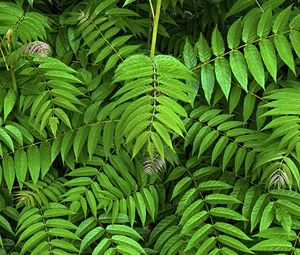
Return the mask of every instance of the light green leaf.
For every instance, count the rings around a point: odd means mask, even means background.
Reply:
[[[293,247],[291,243],[285,240],[274,238],[275,239],[264,240],[252,246],[251,250],[256,251],[267,251],[271,252],[280,251],[288,251],[288,252],[293,250]]]
[[[240,221],[247,221],[247,219],[239,213],[231,209],[227,208],[220,207],[216,207],[210,210],[210,214],[216,217],[219,217],[229,219]]]
[[[137,154],[143,147],[147,141],[150,136],[151,133],[147,131],[146,131],[142,133],[137,139],[134,146],[133,151],[132,157],[135,157]]]
[[[294,59],[290,44],[289,44],[288,40],[285,36],[280,34],[274,37],[274,41],[276,49],[280,57],[283,61],[286,65],[287,64],[290,69],[295,73],[296,73],[295,68]]]
[[[104,253],[108,248],[111,244],[111,240],[107,238],[103,238],[95,248],[92,253],[92,255],[100,255],[104,254]]]
[[[292,5],[291,5],[279,13],[274,21],[272,29],[274,33],[274,34],[278,34],[283,32],[287,30],[289,18],[290,18],[291,11]]]
[[[4,142],[13,152],[14,150],[14,146],[13,142],[11,138],[8,134],[4,129],[0,128],[0,140]]]
[[[217,238],[219,242],[237,250],[241,251],[245,253],[255,254],[248,248],[248,247],[238,240],[229,236],[225,235],[219,235]]]
[[[291,33],[289,34],[291,43],[299,59],[300,57],[300,32],[298,31],[293,30],[293,31],[289,32]]]
[[[87,190],[86,194],[86,198],[89,206],[91,210],[94,217],[97,218],[97,205],[95,197],[92,191],[88,190]]]
[[[230,60],[229,58],[230,66],[231,68],[234,75],[234,76],[241,85],[245,91],[247,91],[248,79],[248,72],[244,56],[243,55],[240,51],[232,51],[230,54]]]
[[[128,237],[120,235],[113,235],[111,239],[112,239],[112,241],[118,244],[122,245],[126,245],[130,247],[143,254],[146,254],[144,250],[139,243],[132,239]]]
[[[213,229],[211,224],[206,224],[204,225],[196,231],[190,239],[184,251],[186,252],[187,251],[194,247],[198,247],[196,246],[207,237],[207,235],[211,233]]]
[[[225,51],[225,47],[223,39],[221,34],[217,27],[214,28],[212,35],[212,49],[215,56],[219,56],[223,55]]]
[[[4,156],[2,164],[3,168],[2,167],[3,171],[4,179],[6,183],[7,187],[10,193],[12,191],[13,183],[14,185],[15,175],[15,167],[13,158],[11,156],[5,155],[7,156]]]
[[[264,69],[261,57],[259,52],[255,46],[251,44],[249,44],[245,47],[244,51],[246,62],[250,71],[254,78],[261,87],[264,88],[265,80],[265,76]]]
[[[185,44],[183,51],[183,54],[184,62],[188,69],[192,69],[196,67],[197,63],[196,55],[195,54],[194,50],[192,46],[188,40],[187,38]]]
[[[198,53],[200,61],[204,63],[205,62],[209,61],[211,57],[211,50],[208,44],[206,39],[205,38],[201,32],[200,37],[197,43]]]
[[[137,231],[130,227],[123,225],[113,224],[115,225],[108,225],[106,228],[106,230],[109,234],[114,235],[122,235],[130,237],[137,240],[142,239],[142,238]]]
[[[192,181],[192,180],[189,176],[185,177],[178,182],[175,187],[172,194],[171,200],[175,198],[177,196],[187,188],[188,188]]]
[[[27,155],[25,151],[21,150],[17,150],[14,157],[15,166],[16,172],[16,176],[19,184],[22,189],[23,184],[25,181],[27,173]]]
[[[32,237],[25,242],[22,247],[21,254],[23,254],[27,251],[35,246],[36,246],[36,244],[41,242],[42,240],[46,239],[47,235],[48,234],[44,231],[38,231],[40,232],[35,233]]]
[[[272,11],[270,8],[263,12],[258,23],[257,30],[257,35],[262,38],[264,38],[269,35],[270,31],[271,33],[272,25]]]
[[[237,227],[232,224],[227,223],[223,222],[216,222],[214,226],[218,231],[225,233],[243,240],[251,240],[244,232]]]
[[[12,110],[16,102],[17,97],[15,92],[12,88],[10,89],[9,89],[4,99],[4,121],[5,121],[9,114]]]
[[[83,251],[92,244],[96,242],[105,232],[105,231],[101,226],[97,227],[88,232],[82,240],[81,243],[80,248],[80,252],[84,252]]]
[[[242,34],[242,26],[241,19],[239,19],[235,21],[230,27],[227,34],[227,40],[229,49],[234,49],[238,47],[239,46]]]
[[[215,67],[216,79],[218,82],[224,95],[228,99],[231,86],[231,69],[227,59],[226,60],[223,56],[215,61]]]
[[[214,68],[211,64],[207,64],[201,68],[201,84],[204,91],[204,94],[206,99],[209,104],[213,93],[215,81],[215,77]]]
[[[33,145],[35,146],[30,146],[27,150],[27,154],[28,166],[31,177],[34,184],[36,184],[38,180],[40,173],[41,162],[40,159],[40,152],[37,146]]]
[[[138,192],[133,195],[133,196],[135,204],[135,206],[140,217],[142,224],[144,225],[146,221],[146,205],[144,200],[142,196],[139,192]]]
[[[208,238],[203,242],[195,255],[200,255],[207,254],[214,248],[217,241],[216,237],[210,237]]]
[[[264,39],[259,42],[259,45],[263,61],[267,69],[271,75],[274,81],[276,81],[277,71],[277,57],[276,55],[274,46],[271,40],[265,39]]]
[[[212,204],[227,204],[240,203],[242,202],[235,198],[230,195],[214,193],[206,196],[205,199],[206,202]]]
[[[240,12],[255,4],[255,0],[238,0],[234,2],[234,3],[228,12],[227,11],[226,18],[227,18]]]

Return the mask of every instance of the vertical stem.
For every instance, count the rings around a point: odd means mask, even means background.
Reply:
[[[11,66],[10,70],[12,82],[12,86],[16,94],[18,94],[17,86],[16,79],[15,75],[14,68]]]
[[[160,13],[161,5],[162,0],[157,0],[155,16],[154,21],[153,27],[152,40],[151,44],[150,57],[152,61],[154,58],[156,44],[157,34],[159,22]]]

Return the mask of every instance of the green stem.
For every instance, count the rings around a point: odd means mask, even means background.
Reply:
[[[152,40],[151,44],[150,57],[152,61],[154,58],[156,42],[158,29],[160,13],[162,0],[157,0],[155,16],[154,21],[153,27]]]
[[[16,94],[18,94],[17,87],[16,77],[15,74],[13,66],[12,68],[11,66],[10,71],[11,75],[12,83],[13,88]]]

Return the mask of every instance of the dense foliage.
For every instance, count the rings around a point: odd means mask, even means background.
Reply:
[[[0,192],[0,254],[62,255],[69,254],[129,254],[191,255],[280,254],[300,254],[300,196],[298,192],[300,188],[300,83],[298,79],[300,71],[300,6],[297,0],[82,0],[27,0],[1,1],[0,6]]]

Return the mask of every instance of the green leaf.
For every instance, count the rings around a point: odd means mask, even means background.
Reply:
[[[196,254],[197,255],[208,254],[210,250],[212,250],[214,248],[217,241],[216,237],[210,237],[206,239],[201,245]]]
[[[9,192],[11,193],[15,178],[15,167],[13,158],[10,156],[4,156],[2,164],[3,168],[2,167],[3,171],[4,179],[8,188]]]
[[[248,44],[244,49],[244,51],[246,62],[250,71],[254,78],[261,87],[264,88],[265,80],[265,74],[263,65],[261,57],[259,52],[255,46],[251,44]]]
[[[206,196],[205,199],[206,202],[212,204],[227,204],[240,203],[242,202],[235,198],[230,195],[214,193]]]
[[[80,238],[76,235],[70,231],[66,229],[58,228],[51,228],[50,230],[49,228],[48,234],[54,236],[60,237],[67,238],[75,240],[80,240]]]
[[[290,17],[292,5],[291,5],[279,13],[274,21],[272,29],[274,33],[274,34],[278,34],[286,31],[288,26],[288,22]]]
[[[208,44],[206,39],[205,38],[201,32],[200,37],[197,43],[198,53],[200,61],[204,63],[205,62],[209,61],[211,57],[211,50]]]
[[[234,75],[234,76],[241,85],[245,91],[247,91],[248,79],[248,72],[244,56],[243,55],[240,51],[232,51],[230,54],[230,60],[229,58],[230,66],[231,68]]]
[[[215,61],[215,67],[216,79],[218,82],[224,95],[228,99],[231,86],[231,71],[230,66],[227,60],[223,57],[221,57]]]
[[[249,119],[253,111],[255,106],[256,100],[255,96],[254,96],[251,94],[247,94],[244,99],[243,112],[244,122],[246,123]]]
[[[99,142],[101,131],[102,128],[101,125],[92,125],[90,129],[89,136],[88,134],[87,146],[89,157],[89,159],[91,159],[96,149],[97,145]]]
[[[259,45],[263,61],[267,69],[271,75],[274,81],[276,81],[277,71],[277,57],[276,55],[274,46],[271,40],[265,39],[264,39],[259,42]]]
[[[103,253],[107,250],[111,243],[111,240],[107,238],[103,238],[95,248],[92,253],[92,255],[100,255],[105,254]]]
[[[10,89],[9,89],[4,99],[4,121],[6,120],[9,114],[12,110],[16,102],[17,97],[15,92],[12,88]]]
[[[226,235],[219,235],[217,238],[219,242],[237,250],[241,251],[245,253],[255,254],[248,248],[248,247],[238,240]]]
[[[154,199],[152,196],[152,195],[148,189],[147,188],[143,188],[141,192],[141,193],[143,196],[144,200],[146,204],[146,208],[150,215],[154,223],[155,219],[156,209],[155,207],[156,207]]]
[[[295,68],[294,59],[290,44],[289,44],[288,40],[285,36],[280,34],[274,37],[274,41],[276,49],[280,57],[283,61],[286,65],[287,64],[290,69],[295,73],[296,73]]]
[[[41,165],[40,160],[40,152],[37,146],[33,145],[35,146],[30,146],[27,150],[27,156],[29,172],[31,176],[33,183],[36,184],[38,180],[40,173],[40,169]]]
[[[213,93],[215,81],[215,77],[214,68],[211,64],[207,64],[201,68],[201,84],[204,91],[204,94],[206,99],[209,104]]]
[[[207,235],[211,233],[213,229],[211,224],[206,224],[204,225],[196,231],[190,239],[184,251],[186,252],[187,251],[194,247],[198,247],[196,246],[207,237]]]
[[[54,112],[59,119],[66,125],[71,128],[72,128],[68,115],[62,110],[58,108],[56,108],[55,107]]]
[[[14,159],[16,171],[16,175],[18,182],[20,186],[20,188],[22,188],[26,178],[27,172],[27,155],[25,151],[21,150],[17,150],[15,154]]]
[[[268,251],[272,252],[279,251],[288,251],[288,252],[293,250],[293,247],[291,243],[285,240],[274,238],[275,239],[264,240],[252,246],[251,250],[256,251]]]
[[[243,240],[251,240],[244,232],[237,227],[232,224],[221,222],[216,222],[214,226],[218,231],[225,233]]]
[[[42,179],[46,175],[50,168],[52,163],[51,160],[51,144],[48,142],[42,142],[40,146],[41,164],[41,169]]]
[[[238,148],[238,144],[235,142],[233,142],[229,144],[225,150],[222,163],[222,169],[225,170],[229,162]]]
[[[143,147],[147,141],[150,136],[150,132],[146,131],[144,132],[138,137],[136,141],[133,149],[133,153],[132,157],[135,157],[137,154]]]
[[[268,228],[272,223],[274,219],[274,214],[273,210],[274,206],[274,202],[270,202],[265,208],[261,217],[260,224],[259,228],[260,232],[264,230],[268,229]]]
[[[294,30],[290,32],[290,35],[289,33],[291,43],[299,59],[300,57],[300,32],[298,31],[294,31]]]
[[[263,212],[265,205],[267,197],[266,195],[261,195],[256,201],[253,208],[251,215],[251,233],[255,228],[256,226],[259,222]]]
[[[92,191],[88,190],[87,190],[86,194],[86,198],[89,206],[91,210],[94,217],[97,218],[97,205],[95,197]]]
[[[80,248],[80,252],[84,252],[83,251],[92,244],[96,242],[105,232],[105,231],[101,226],[97,227],[88,232],[82,240],[81,243]]]
[[[300,186],[300,174],[298,169],[296,165],[290,158],[286,157],[282,160],[284,160],[291,172],[293,177],[293,181],[294,179],[297,184],[298,189]]]
[[[229,49],[234,49],[238,47],[240,43],[242,32],[242,26],[241,19],[239,19],[235,21],[230,27],[227,34],[227,40]]]
[[[73,148],[74,154],[76,161],[77,161],[81,153],[86,140],[89,133],[89,128],[87,127],[83,127],[79,129],[75,136],[74,141]]]
[[[259,8],[253,8],[246,14],[243,20],[243,24],[242,39],[246,44],[252,43],[257,37],[257,26],[259,17],[262,12]]]
[[[119,235],[113,235],[111,239],[112,239],[112,241],[118,244],[122,245],[126,245],[130,247],[143,254],[146,254],[144,250],[139,243],[138,243],[134,240],[128,237]]]
[[[4,229],[14,235],[14,231],[13,231],[9,222],[1,215],[0,216],[0,227]]]
[[[212,180],[210,181],[201,182],[198,186],[198,189],[201,191],[208,191],[215,190],[230,189],[231,187],[232,186],[226,183],[221,181],[216,181]],[[190,177],[186,177],[184,178],[188,178]]]
[[[13,152],[14,150],[14,146],[13,142],[11,138],[8,134],[4,129],[0,128],[0,140],[4,142]]]
[[[133,196],[135,204],[135,206],[140,217],[142,224],[144,225],[146,221],[146,205],[144,200],[142,196],[139,192],[138,192],[133,195]]]
[[[34,234],[38,231],[42,230],[44,228],[44,224],[42,222],[39,222],[35,223],[31,225],[24,231],[23,231],[18,240],[18,244],[19,243],[25,239],[26,239]]]
[[[47,235],[45,231],[40,231],[36,233],[33,236],[25,242],[22,247],[21,254],[23,254],[27,251],[32,248],[38,243],[45,239],[46,239]]]
[[[212,49],[215,56],[219,56],[223,55],[225,51],[225,47],[223,39],[221,34],[217,27],[214,28],[212,35]]]
[[[258,23],[257,30],[257,35],[262,38],[264,38],[269,35],[270,31],[271,33],[272,23],[272,11],[270,8],[263,12]]]
[[[52,239],[50,242],[51,245],[55,247],[59,248],[73,252],[74,252],[78,253],[79,251],[73,244],[67,241],[60,239]]]
[[[54,218],[52,219],[48,219],[46,222],[47,227],[54,227],[56,228],[61,227],[65,229],[75,229],[76,231],[77,227],[74,224],[64,219]],[[48,214],[49,216],[49,213]]]
[[[247,219],[239,213],[233,210],[228,208],[216,207],[210,210],[210,214],[216,217],[219,217],[229,219],[240,221],[247,221]]]
[[[106,228],[106,230],[109,234],[114,235],[122,235],[130,237],[137,240],[142,238],[137,231],[130,227],[123,225],[113,224],[115,225],[108,225]]]
[[[10,125],[6,125],[4,129],[5,129],[8,134],[21,146],[23,146],[23,138],[22,134],[20,130],[14,126]]]
[[[233,5],[228,12],[227,11],[226,18],[227,18],[240,12],[255,4],[255,0],[237,0]]]
[[[185,44],[183,51],[183,54],[184,62],[188,69],[192,69],[196,67],[197,63],[196,54],[195,56],[194,50],[192,46],[188,40],[187,38]]]
[[[176,185],[173,191],[172,195],[171,200],[175,198],[177,196],[187,188],[188,188],[191,183],[192,183],[192,179],[189,177],[185,177],[179,181]]]

